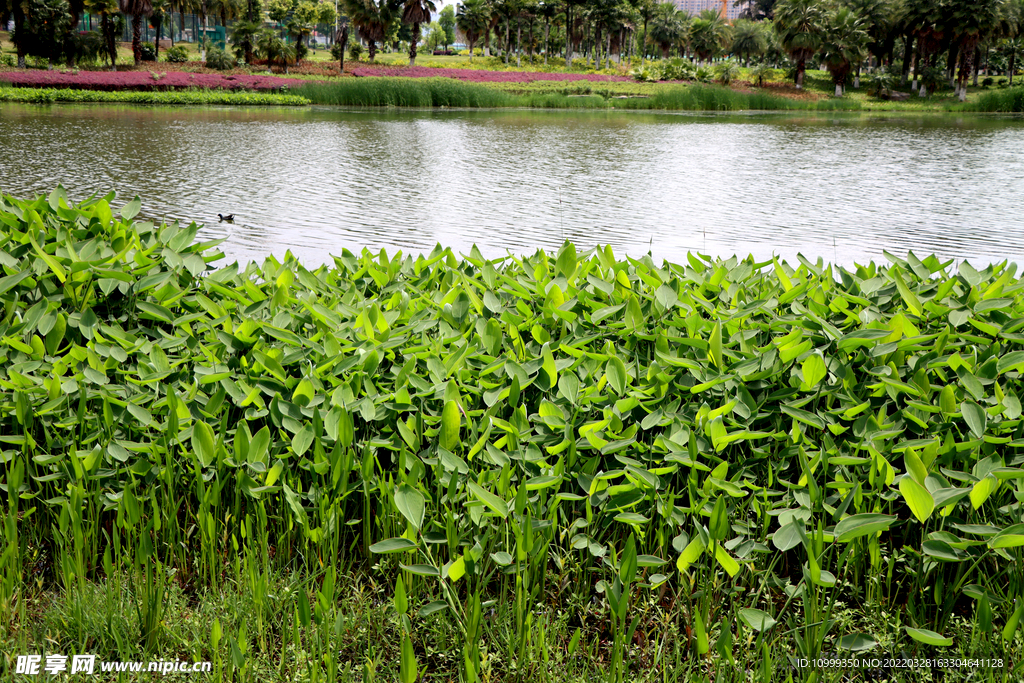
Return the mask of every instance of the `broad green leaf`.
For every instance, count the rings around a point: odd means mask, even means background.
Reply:
[[[710,359],[720,371],[723,367],[723,354],[722,332],[721,323],[716,323],[709,338],[708,354]]]
[[[976,403],[972,401],[965,401],[961,403],[961,412],[971,431],[976,438],[980,438],[984,435],[987,424],[987,415],[984,409]]]
[[[768,613],[758,609],[752,608],[741,608],[738,612],[740,619],[752,629],[758,632],[769,630],[778,622]]]
[[[442,414],[439,444],[441,447],[449,451],[455,451],[460,443],[461,435],[461,412],[456,401],[449,400],[445,402]]]
[[[487,491],[474,482],[470,481],[467,486],[474,496],[503,518],[508,518],[508,507],[505,501],[499,497]]]
[[[193,427],[191,443],[194,450],[199,460],[203,467],[208,467],[214,462],[215,456],[216,440],[212,429],[209,425],[201,421],[197,421]]]
[[[402,484],[397,489],[394,496],[395,504],[398,510],[413,527],[418,531],[422,528],[425,511],[425,501],[423,496],[420,492],[406,484]]]
[[[897,520],[896,516],[870,513],[862,513],[845,518],[836,525],[834,533],[837,542],[846,543],[861,537],[873,534],[887,529]]]
[[[376,554],[388,554],[412,551],[418,547],[417,543],[408,539],[399,537],[384,540],[370,546],[370,551]]]
[[[940,647],[947,647],[953,645],[953,639],[945,637],[933,631],[922,629],[917,629],[906,626],[904,628],[907,634],[913,639],[924,644]]]
[[[934,509],[934,500],[927,489],[909,476],[904,476],[899,483],[899,489],[909,507],[915,516],[922,524],[926,522],[931,515]]]
[[[606,365],[606,373],[610,384],[617,395],[621,396],[624,392],[626,384],[626,369],[624,363],[616,356],[611,356]]]
[[[817,386],[827,375],[827,369],[823,358],[820,353],[812,353],[803,361],[802,372],[804,381],[800,388],[805,391],[809,391],[814,390]]]

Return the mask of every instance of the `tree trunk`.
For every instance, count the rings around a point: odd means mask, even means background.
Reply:
[[[142,23],[142,14],[137,14],[132,17],[132,45],[134,61],[135,66],[138,67],[141,62]]]
[[[973,54],[973,59],[974,63],[973,68],[973,86],[978,87],[979,80],[978,82],[981,60],[980,48],[976,47]],[[966,92],[964,92],[964,99],[966,96]]]
[[[1015,69],[1015,65],[1016,49],[1011,52],[1009,63],[1009,86],[1013,86],[1013,78]]]
[[[155,50],[155,61],[159,63],[159,55],[160,39],[162,28],[162,17],[158,16],[155,22],[155,40],[154,44]]]
[[[504,48],[505,53],[504,57],[505,65],[509,65],[510,55],[510,20],[506,18],[506,28]]]
[[[797,71],[795,79],[795,89],[802,89],[804,77],[805,67],[805,59],[799,59],[797,65]]]
[[[860,83],[861,65],[858,63],[856,70],[854,81],[854,86],[853,84],[854,89],[859,89]]]
[[[113,23],[110,19],[109,15],[103,13],[101,26],[107,43],[108,53],[111,63],[111,71],[116,71],[116,48]]]
[[[974,66],[975,50],[977,39],[967,38],[961,46],[961,62],[958,83],[958,89],[957,96],[961,102],[966,101],[966,90],[968,78],[972,71]]]
[[[648,19],[645,14],[644,21],[644,26],[643,30],[644,34],[643,41],[643,45],[641,45],[641,66],[644,66],[645,62],[646,52],[646,47],[648,32]]]
[[[371,64],[375,59],[376,51],[377,53],[376,41],[372,40],[368,40],[368,50]]]
[[[835,91],[834,95],[837,99],[838,98],[842,97],[843,93],[842,89],[842,85],[839,83],[835,83]]]
[[[549,40],[550,18],[546,16],[545,21],[545,26],[544,49],[544,63],[545,67],[548,63],[549,49]]]
[[[417,53],[417,46],[418,40],[417,38],[420,34],[420,22],[413,22],[412,27],[412,33],[410,37],[409,50],[409,66],[414,66]]]
[[[905,36],[904,45],[904,55],[901,76],[901,84],[905,84],[909,76],[912,67],[913,55],[911,50],[912,38],[909,34]]]
[[[571,59],[571,47],[572,41],[571,37],[572,21],[572,16],[568,6],[566,9],[566,50],[565,65],[567,70],[571,70],[572,66]]]
[[[521,35],[522,21],[521,17],[517,17],[517,68],[521,68],[522,46],[521,39]]]

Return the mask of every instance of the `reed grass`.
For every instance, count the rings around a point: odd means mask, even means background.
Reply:
[[[998,113],[1019,113],[1024,112],[1024,87],[1020,86],[1003,90],[988,91],[980,93],[976,101],[959,106],[956,110]]]

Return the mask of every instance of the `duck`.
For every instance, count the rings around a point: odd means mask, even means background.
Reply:
[[[234,218],[234,214],[229,214],[225,216],[218,213],[219,221],[224,222],[233,222]]]

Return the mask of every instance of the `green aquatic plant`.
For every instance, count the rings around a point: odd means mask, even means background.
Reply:
[[[395,665],[367,649],[364,681],[383,667],[403,681],[428,673],[483,681],[499,655],[515,681],[547,676],[546,662],[582,651],[600,659],[610,681],[734,664],[740,642],[770,660],[874,647],[881,633],[837,619],[841,605],[883,625],[897,607],[899,648],[942,648],[1009,659],[1019,653],[1024,442],[1024,282],[1007,262],[980,267],[909,254],[845,270],[801,257],[797,263],[689,255],[683,264],[616,256],[609,247],[487,259],[475,247],[461,257],[440,246],[423,256],[344,251],[313,270],[291,257],[218,267],[217,242],[198,242],[199,226],[144,221],[139,198],[117,208],[112,195],[74,204],[60,187],[46,197],[0,200],[0,475],[4,490],[0,616],[17,619],[38,576],[81,607],[99,580],[120,582],[133,602],[133,640],[104,647],[152,653],[168,647],[170,597],[184,585],[215,593],[247,587],[246,620],[229,633],[212,623],[209,656],[223,677],[245,677],[252,658],[269,647],[305,655],[280,658],[281,676],[339,676],[333,649],[347,631],[338,582],[355,570],[388,587]],[[438,660],[416,648],[426,629],[447,635],[455,660]],[[954,616],[966,600],[977,607],[973,638],[959,637]],[[663,638],[642,663],[629,655],[640,638]],[[666,600],[672,627],[651,625],[648,609]],[[42,548],[55,558],[47,569],[33,568]],[[574,634],[558,644],[549,635],[558,628]]]

